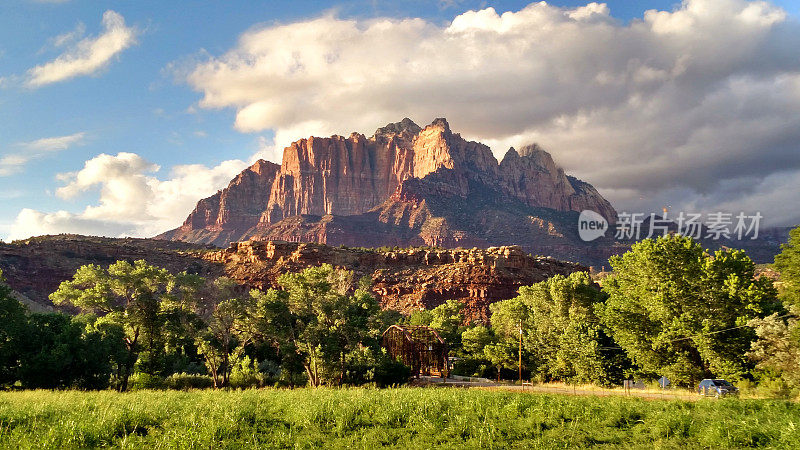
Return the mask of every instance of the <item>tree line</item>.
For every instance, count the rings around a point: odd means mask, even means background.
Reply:
[[[743,251],[727,249],[709,253],[689,237],[671,236],[636,243],[628,253],[610,259],[613,273],[598,284],[587,273],[577,272],[521,288],[517,297],[491,304],[491,322],[466,322],[461,302],[451,300],[431,310],[416,311],[409,316],[381,309],[370,291],[369,279],[357,280],[352,272],[325,265],[279,276],[277,289],[248,291],[225,277],[210,281],[188,273],[174,274],[141,261],[119,261],[107,267],[84,265],[50,297],[54,304],[75,310],[79,314],[29,313],[0,282],[0,386],[28,388],[128,389],[134,387],[222,387],[374,384],[380,386],[404,383],[410,370],[380,349],[380,335],[390,324],[421,325],[435,328],[448,344],[454,360],[453,374],[516,379],[521,348],[524,377],[538,380],[614,385],[627,378],[654,379],[665,375],[673,384],[689,386],[708,376],[777,384],[785,393],[800,390],[800,328],[796,316],[800,300],[800,230],[796,228],[774,264],[781,273],[780,284],[756,275],[756,266]]]
[[[141,261],[118,261],[105,269],[96,265],[84,265],[50,297],[54,304],[77,309],[81,313],[74,316],[58,313],[27,313],[4,284],[0,290],[0,385],[28,388],[74,387],[84,389],[115,388],[124,392],[132,379],[141,387],[158,387],[170,380],[183,387],[211,385],[217,387],[309,384],[313,386],[373,383],[379,385],[400,384],[407,379],[410,369],[388,357],[380,348],[380,334],[389,325],[397,322],[398,314],[380,309],[366,282],[353,279],[353,273],[326,265],[279,277],[280,289],[246,291],[228,278],[209,280],[186,273],[174,274]]]
[[[518,373],[521,346],[523,376],[544,382],[553,381],[581,384],[617,385],[630,378],[653,380],[666,376],[673,385],[692,386],[704,378],[723,378],[771,384],[784,394],[800,392],[800,324],[797,319],[800,302],[800,232],[800,228],[792,230],[790,240],[776,258],[775,267],[782,275],[779,283],[756,274],[756,266],[743,250],[723,249],[709,254],[692,238],[675,235],[637,242],[626,254],[610,258],[612,273],[598,284],[587,273],[577,272],[567,276],[557,275],[537,284],[521,288],[517,297],[491,304],[491,323],[463,324],[459,302],[451,301],[432,310],[412,313],[409,322],[437,328],[451,345],[455,357],[454,372],[465,375],[515,379]]]

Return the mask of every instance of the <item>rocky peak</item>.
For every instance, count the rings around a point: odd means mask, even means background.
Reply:
[[[547,172],[555,174],[564,170],[556,165],[550,153],[546,152],[539,144],[535,143],[534,144],[526,145],[520,148],[519,153],[520,157],[528,160],[537,166],[541,167]]]
[[[262,175],[274,172],[280,170],[280,165],[263,159],[260,159],[247,169],[259,175]]]
[[[403,134],[416,135],[423,129],[410,119],[406,117],[401,122],[390,123],[383,127],[377,129],[372,138],[386,137]]]
[[[437,129],[444,133],[450,133],[451,131],[449,125],[446,118],[437,118],[429,125],[424,129]]]
[[[503,159],[500,164],[507,164],[506,160],[511,161],[512,161],[519,158],[520,156],[519,154],[514,147],[510,147],[504,156]]]
[[[517,153],[523,157],[533,156],[540,153],[548,153],[537,143],[532,143],[534,144],[523,145]]]

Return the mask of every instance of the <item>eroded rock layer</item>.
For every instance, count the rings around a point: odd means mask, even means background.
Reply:
[[[422,308],[431,308],[451,299],[463,302],[470,317],[487,319],[490,304],[495,301],[514,297],[519,287],[541,281],[555,274],[567,274],[584,268],[575,264],[528,255],[518,247],[500,247],[485,249],[441,249],[423,248],[390,250],[336,247],[312,243],[294,243],[278,241],[253,241],[234,243],[227,249],[221,250],[199,245],[147,239],[117,239],[67,235],[39,237],[7,244],[0,242],[0,266],[9,284],[34,311],[53,309],[48,297],[62,281],[68,280],[82,264],[96,264],[105,267],[119,260],[133,261],[142,259],[176,273],[183,271],[199,274],[210,279],[225,275],[235,280],[246,288],[267,289],[277,287],[277,279],[280,274],[326,264],[354,271],[357,280],[365,276],[372,280],[374,294],[383,307],[407,313]]]
[[[334,247],[313,243],[296,243],[273,241],[250,241],[235,243],[225,250],[204,254],[207,261],[223,264],[226,275],[242,284],[261,289],[276,288],[279,274],[325,263],[354,271],[356,278],[367,276],[372,280],[374,293],[384,308],[396,310],[407,314],[415,310],[432,308],[452,299],[462,302],[469,318],[488,319],[490,303],[516,296],[519,287],[539,282],[557,274],[565,275],[585,268],[576,264],[563,262],[548,258],[530,256],[516,246],[493,247],[486,249],[444,249],[418,248],[391,250]]]

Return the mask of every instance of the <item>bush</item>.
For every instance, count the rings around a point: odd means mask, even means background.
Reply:
[[[130,390],[155,389],[163,389],[167,387],[163,378],[142,372],[135,372],[130,376],[128,384]]]
[[[470,377],[495,378],[497,374],[496,369],[489,361],[481,359],[471,358],[463,358],[465,359],[456,360],[453,364],[452,374]]]
[[[382,349],[375,351],[370,348],[365,348],[350,353],[347,358],[347,369],[344,374],[343,383],[349,385],[361,385],[373,383],[380,387],[393,386],[405,384],[410,376],[412,370],[403,363],[392,358]]]
[[[213,378],[207,375],[183,373],[176,373],[166,378],[164,385],[170,389],[182,390],[197,389],[205,389],[213,387]]]
[[[259,371],[257,361],[253,360],[248,356],[244,356],[244,357],[233,363],[229,383],[230,387],[237,388],[251,388],[264,386],[266,377]]]

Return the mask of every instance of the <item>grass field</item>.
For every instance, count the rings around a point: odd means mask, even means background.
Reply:
[[[37,391],[0,393],[0,448],[75,448],[98,447],[148,448],[239,448],[245,446],[265,448],[372,448],[384,446],[402,448],[556,448],[597,446],[607,448],[730,448],[753,447],[796,448],[800,443],[800,405],[789,401],[710,399],[692,402],[652,400],[621,397],[582,397],[463,389],[405,388],[397,389],[319,389],[223,391],[144,391],[122,394],[113,392]]]

